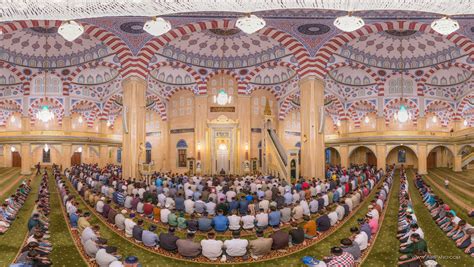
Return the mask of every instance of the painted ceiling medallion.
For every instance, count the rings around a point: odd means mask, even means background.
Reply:
[[[412,35],[416,33],[418,31],[414,30],[406,30],[402,31],[396,30],[386,30],[385,32],[390,35],[394,36],[403,37]]]
[[[242,31],[237,28],[225,29],[221,29],[217,28],[219,29],[209,29],[210,32],[216,35],[223,36],[230,36],[235,35],[241,32]]]
[[[143,29],[143,22],[135,21],[130,21],[132,22],[127,22],[120,25],[120,29],[125,32],[132,34],[142,34],[146,32]]]
[[[326,25],[317,23],[313,23],[309,24],[305,24],[298,27],[297,30],[301,33],[307,35],[321,35],[329,32],[330,31],[330,27]]]

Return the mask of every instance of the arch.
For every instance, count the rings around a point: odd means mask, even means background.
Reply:
[[[112,33],[106,30],[94,25],[82,22],[81,23],[84,28],[84,34],[88,34],[90,36],[95,38],[110,48],[117,56],[122,67],[120,70],[121,73],[126,73],[128,68],[132,67],[134,64],[133,55],[131,51],[127,45],[119,37]],[[59,20],[26,20],[22,21],[18,21],[8,22],[0,25],[0,30],[4,33],[10,33],[14,31],[35,27],[60,27],[63,21]],[[29,92],[29,87],[24,89],[25,92]]]
[[[360,148],[365,148],[375,154],[373,155],[377,155],[376,154],[375,150],[369,147],[370,146],[362,145],[358,145],[354,147],[349,151],[349,158],[350,158],[354,151],[355,151]]]
[[[348,156],[349,164],[367,164],[376,166],[377,164],[377,156],[381,156],[376,154],[375,149],[374,149],[369,146],[363,145],[359,145],[350,149]],[[363,158],[353,158],[356,156],[355,152],[356,152],[359,151],[361,157],[363,154]]]
[[[354,122],[354,126],[359,129],[361,121],[361,117],[359,116],[358,115],[355,109],[357,105],[368,105],[374,110],[370,112],[377,112],[377,107],[372,102],[364,100],[359,100],[352,103],[351,104],[348,110],[348,115]],[[364,116],[365,115],[369,112],[365,112]]]
[[[193,77],[195,81],[198,86],[198,94],[206,94],[207,92],[207,88],[206,84],[201,78],[197,72],[186,64],[178,61],[165,61],[154,64],[149,68],[148,69],[148,74],[152,71],[161,67],[168,66],[174,67],[178,67],[185,70],[187,72]]]
[[[469,71],[474,71],[474,67],[470,66],[470,65],[458,62],[450,62],[446,63],[442,63],[431,67],[419,80],[417,84],[417,91],[419,92],[423,92],[424,86],[427,81],[433,76],[435,72],[441,69],[445,68],[456,67],[468,70]]]
[[[210,29],[215,29],[222,28],[226,29],[235,27],[235,20],[222,19],[224,20],[215,20],[196,22],[187,24],[173,29],[163,35],[153,38],[147,42],[143,48],[139,51],[135,65],[135,68],[128,69],[124,76],[125,77],[134,74],[142,78],[146,77],[148,71],[147,66],[154,54],[166,44],[173,40],[194,32],[202,31]],[[279,42],[291,52],[299,63],[301,69],[306,70],[302,73],[310,72],[310,56],[308,52],[301,42],[289,34],[277,29],[268,26],[258,32]]]
[[[432,34],[441,35],[432,30],[429,24],[412,21],[392,21],[388,22],[382,22],[365,25],[365,26],[355,31],[342,33],[335,36],[325,43],[317,52],[314,59],[314,63],[312,67],[317,75],[322,78],[326,75],[327,71],[326,67],[332,55],[339,50],[340,47],[349,42],[362,36],[371,34],[387,30],[414,30]],[[458,32],[454,32],[444,38],[452,42],[463,50],[468,54],[471,54],[474,50],[474,43],[468,38]]]
[[[279,120],[284,120],[287,114],[289,114],[291,111],[299,108],[299,106],[295,106],[295,104],[292,104],[291,99],[296,96],[297,96],[296,94],[293,94],[286,96],[284,100],[281,103],[280,101],[280,106],[279,110],[278,115]]]
[[[402,145],[397,145],[388,150],[386,156],[385,154],[387,164],[391,164],[389,162],[389,158],[392,152],[396,151],[397,148],[400,152],[400,148],[404,149],[405,151],[408,150],[412,152],[415,155],[414,164],[412,165],[417,166],[418,164],[418,155],[416,149],[411,148],[410,146]],[[399,164],[408,165],[405,159],[405,161],[406,162],[401,162],[400,159],[400,153],[399,151],[396,156],[397,156],[397,163],[394,164]],[[404,158],[407,159],[406,157],[406,153]]]
[[[252,92],[260,90],[264,90],[269,92],[274,96],[277,101],[280,99],[280,95],[275,91],[273,87],[269,86],[260,86],[256,87],[252,87],[248,93],[250,96]]]
[[[70,85],[76,76],[84,70],[90,68],[99,67],[97,66],[102,66],[114,69],[118,71],[120,74],[120,67],[115,64],[109,62],[101,61],[93,61],[95,62],[90,62],[77,67],[71,74],[64,79],[63,84],[63,95],[69,95],[69,90]]]
[[[234,78],[237,82],[237,88],[239,93],[239,88],[241,88],[242,81],[241,81],[239,76],[232,71],[230,70],[221,69],[211,73],[205,78],[204,83],[207,89],[208,83],[210,80],[212,78],[217,75],[228,75]]]
[[[341,157],[339,152],[336,148],[332,147],[326,147],[325,152],[325,160],[326,164],[335,165],[341,165]]]
[[[387,102],[384,106],[383,114],[384,114],[386,126],[387,125],[389,124],[393,114],[387,107],[391,105],[398,104],[400,104],[402,101],[400,98],[394,98]],[[419,115],[419,109],[417,103],[416,104],[413,100],[406,98],[403,100],[404,104],[410,109],[412,109],[415,111],[413,115],[413,124],[417,126],[417,122]]]
[[[26,80],[26,78],[21,71],[14,66],[4,61],[1,61],[0,59],[0,68],[4,68],[10,70],[19,80],[23,85],[23,91],[24,89],[24,84]]]
[[[18,102],[14,100],[10,99],[0,99],[0,109],[7,112],[4,112],[3,115],[8,115],[6,116],[2,116],[0,122],[0,126],[4,126],[6,125],[9,118],[16,112],[21,113],[23,112],[23,108],[21,104]],[[17,107],[15,108],[1,107],[4,105],[11,106]]]
[[[75,111],[75,108],[80,105],[87,105],[92,108],[92,110],[89,115],[85,117],[87,125],[89,128],[93,127],[95,120],[100,117],[101,112],[96,103],[93,102],[88,100],[81,100],[76,102],[71,106],[70,111],[74,113],[81,114],[81,112],[77,111]]]
[[[458,108],[457,106],[455,117],[454,115],[455,120],[461,120],[463,115],[462,113],[465,106],[468,104],[474,103],[474,94],[471,93],[463,97],[461,101],[459,103]]]
[[[248,86],[253,77],[263,70],[270,67],[278,67],[276,66],[286,67],[292,69],[296,74],[297,76],[299,73],[299,69],[294,65],[290,63],[282,61],[271,61],[273,62],[268,62],[259,66],[253,70],[243,79],[242,83],[239,84],[238,93],[241,94],[250,94],[251,90],[248,89]]]
[[[434,145],[428,149],[428,153],[427,151],[428,154],[437,148],[442,147],[447,149],[447,151],[448,149],[454,158],[455,153],[451,147],[446,145],[438,144],[440,145]]]
[[[474,144],[465,144],[461,146],[460,147],[457,152],[456,150],[455,152],[457,153],[455,154],[453,155],[463,155],[464,149],[468,147],[470,147],[471,150],[474,150]]]
[[[379,96],[383,96],[385,91],[384,83],[382,79],[369,67],[365,65],[355,62],[351,61],[349,62],[342,62],[331,65],[327,70],[326,74],[333,70],[344,67],[348,66],[357,68],[361,69],[371,76],[374,80],[377,85],[378,89],[378,94]]]
[[[38,98],[34,100],[34,101],[30,103],[28,111],[30,118],[32,124],[34,124],[36,120],[35,116],[34,115],[34,109],[39,108],[39,105],[43,102],[51,102],[55,105],[59,107],[59,110],[56,115],[57,115],[57,119],[59,124],[62,124],[62,119],[64,115],[65,110],[64,109],[64,105],[58,99],[49,97],[41,97],[43,98]]]
[[[31,89],[31,82],[37,77],[41,75],[43,75],[46,73],[43,71],[39,71],[34,74],[25,81],[23,85],[23,92],[25,96],[26,96],[30,95]],[[54,70],[47,70],[49,71],[45,74],[48,75],[54,75],[58,78],[59,78],[62,83],[61,87],[64,91],[64,84],[64,80],[59,73],[55,72],[57,71],[53,69]],[[64,92],[63,90],[62,94],[64,94]]]
[[[419,79],[420,78],[415,77],[412,73],[408,72],[403,72],[403,75],[412,78],[413,80],[416,84],[415,84],[417,92],[416,91],[417,96],[424,96],[424,92],[422,87],[420,91],[419,88],[417,86]],[[402,72],[398,71],[394,71],[383,78],[384,86],[385,88],[385,83],[391,78],[397,75],[400,75],[401,77]],[[382,96],[384,95],[383,93]]]
[[[425,112],[428,111],[431,106],[436,105],[441,105],[447,109],[447,113],[444,119],[435,112],[435,114],[441,122],[443,127],[446,127],[448,124],[450,119],[453,119],[454,114],[455,114],[454,110],[451,105],[449,105],[446,101],[441,100],[437,100],[430,102],[425,108]]]
[[[181,139],[177,142],[176,147],[178,149],[184,149],[188,148],[187,142],[183,139]]]
[[[169,92],[168,92],[166,96],[166,100],[169,101],[173,95],[180,91],[189,91],[193,93],[194,95],[195,91],[194,92],[193,88],[189,87],[173,87],[173,89]]]
[[[166,121],[167,119],[167,113],[166,106],[159,97],[154,95],[149,95],[151,96],[147,96],[147,100],[153,101],[153,103],[149,105],[147,105],[147,109],[152,110],[158,113],[163,121]]]
[[[122,99],[122,95],[117,95],[117,94],[108,98],[104,105],[101,113],[99,118],[102,120],[107,120],[107,116],[109,115],[111,109],[112,103],[118,101],[121,97]]]

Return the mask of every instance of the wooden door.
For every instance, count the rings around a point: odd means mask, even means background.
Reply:
[[[12,167],[21,167],[21,157],[18,151],[14,151],[16,152],[12,152]]]
[[[430,152],[427,158],[427,168],[429,169],[438,167],[437,166],[436,162],[437,156],[437,152]]]
[[[78,165],[82,164],[81,163],[81,161],[82,153],[80,152],[74,152],[73,156],[71,158],[71,166]]]
[[[377,160],[375,154],[371,152],[367,152],[367,158],[366,156],[367,160],[367,163],[368,165],[372,165],[376,166],[377,164]]]

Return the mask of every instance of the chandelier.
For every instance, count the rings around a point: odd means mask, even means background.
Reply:
[[[76,39],[84,33],[84,27],[80,24],[74,21],[65,21],[58,29],[58,34],[59,34],[65,39],[70,42],[74,41]]]
[[[448,17],[444,17],[436,20],[431,23],[431,28],[435,31],[443,35],[448,35],[458,30],[460,27],[458,22]]]
[[[214,103],[219,105],[222,106],[226,105],[231,103],[232,97],[227,94],[224,90],[225,89],[221,89],[214,97]]]
[[[44,151],[47,153],[50,149],[47,143],[46,145],[45,143],[44,147]]]
[[[44,123],[48,123],[49,121],[54,119],[54,113],[49,109],[48,105],[43,105],[41,109],[36,113],[36,118]],[[48,71],[44,70],[44,98],[46,102],[47,82],[47,72]],[[46,35],[45,42],[45,61],[47,60],[48,56],[48,35]]]
[[[236,27],[238,28],[247,34],[252,34],[260,30],[265,27],[266,23],[265,20],[261,18],[254,15],[247,15],[249,16],[240,17],[236,22]]]
[[[403,73],[403,68],[400,68],[401,76],[401,81],[400,79],[401,87],[401,95],[400,102],[401,104],[399,109],[394,115],[395,120],[397,120],[401,123],[404,123],[411,119],[411,115],[408,111],[406,107],[403,103],[404,84]],[[400,58],[403,65],[403,52],[402,39],[400,39],[400,49],[399,47],[400,54]]]
[[[345,32],[351,32],[356,30],[364,26],[365,24],[364,20],[360,17],[356,16],[352,16],[352,12],[349,12],[348,15],[336,18],[333,24],[339,29]]]
[[[160,36],[166,33],[170,30],[171,30],[172,26],[170,22],[162,18],[158,18],[154,17],[154,18],[146,22],[143,27],[143,30],[154,36]]]

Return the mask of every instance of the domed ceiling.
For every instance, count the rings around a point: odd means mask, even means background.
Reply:
[[[104,44],[92,38],[88,34],[84,34],[80,37],[72,42],[67,41],[57,33],[57,27],[46,28],[40,27],[33,27],[8,33],[1,35],[0,59],[16,65],[37,68],[47,67],[60,68],[76,65],[101,58],[111,54],[110,49]],[[48,42],[46,45],[46,38]],[[47,52],[47,58],[45,58]]]

